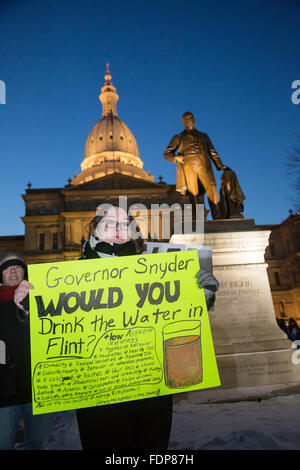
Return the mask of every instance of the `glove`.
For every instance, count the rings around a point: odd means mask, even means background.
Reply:
[[[198,285],[199,288],[203,288],[207,306],[207,309],[210,310],[214,304],[215,300],[215,294],[219,288],[219,283],[215,277],[208,271],[204,270],[200,270],[197,274],[196,276]]]
[[[17,306],[28,314],[29,312],[29,306],[28,299],[29,289],[34,289],[34,286],[29,282],[25,280],[23,280],[20,284],[15,291],[14,296],[14,301]]]

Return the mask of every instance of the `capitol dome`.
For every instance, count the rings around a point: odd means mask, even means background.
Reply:
[[[154,177],[147,173],[143,169],[143,163],[139,156],[138,146],[134,136],[126,124],[118,117],[117,113],[116,104],[119,98],[116,92],[116,88],[112,85],[108,64],[105,77],[105,83],[101,90],[99,98],[102,104],[102,118],[95,125],[89,134],[85,144],[84,159],[81,165],[81,173],[72,179],[72,184],[79,184],[113,173],[120,173],[149,181],[153,181]]]

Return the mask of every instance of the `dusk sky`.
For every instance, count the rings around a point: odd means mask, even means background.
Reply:
[[[292,83],[300,78],[300,2],[295,0],[200,1],[124,0],[107,1],[97,0],[0,0],[0,79],[6,86],[5,105],[0,93],[0,147],[2,175],[1,180],[1,216],[0,235],[23,235],[25,226],[20,218],[26,214],[22,197],[29,181],[33,188],[63,187],[74,174],[80,172],[86,138],[94,125],[101,117],[102,108],[98,97],[103,86],[107,60],[119,98],[117,106],[118,115],[128,126],[136,138],[144,170],[153,174],[157,183],[160,174],[169,185],[176,183],[176,166],[163,159],[163,153],[173,135],[182,131],[181,115],[186,111],[194,112],[197,129],[209,135],[224,164],[236,171],[242,189],[246,196],[244,217],[255,219],[255,224],[273,224],[282,222],[288,215],[289,208],[295,209],[291,200],[290,181],[286,175],[287,153],[300,144],[297,136],[300,132],[300,104],[293,103],[292,94],[300,101],[300,92],[292,88]],[[214,168],[219,190],[221,173]]]

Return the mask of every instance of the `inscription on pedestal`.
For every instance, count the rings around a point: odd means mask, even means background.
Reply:
[[[276,323],[272,300],[266,271],[264,266],[248,267],[246,264],[242,270],[240,266],[229,269],[215,269],[214,273],[219,281],[220,286],[216,298],[215,307],[215,311],[212,317],[212,326],[215,343],[216,345],[233,343],[254,342],[276,339],[281,340],[284,336]],[[241,352],[245,351],[243,346]],[[253,345],[249,350],[253,350]]]
[[[252,280],[245,280],[243,281],[230,281],[220,282],[218,294],[218,304],[222,305],[229,302],[232,303],[237,303],[246,302],[253,298],[253,296],[258,295],[264,294],[261,288],[254,288]]]

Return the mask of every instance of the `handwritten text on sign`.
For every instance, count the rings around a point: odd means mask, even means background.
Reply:
[[[30,294],[30,311],[33,405],[34,414],[127,401],[212,387],[220,384],[203,290],[198,287],[195,277],[200,268],[196,250],[187,252],[167,253],[34,265],[29,266],[29,280],[36,287]]]

